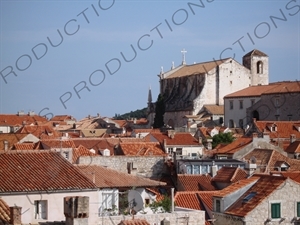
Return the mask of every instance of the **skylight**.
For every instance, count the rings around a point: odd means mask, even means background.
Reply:
[[[257,193],[255,192],[251,192],[243,199],[243,203],[245,203],[252,199]]]

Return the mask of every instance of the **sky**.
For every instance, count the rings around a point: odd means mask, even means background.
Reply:
[[[254,49],[258,49],[269,56],[269,82],[300,80],[300,0],[263,0],[259,1],[233,0],[202,0],[122,1],[118,0],[78,1],[63,0],[43,1],[34,0],[28,1],[0,0],[0,114],[14,114],[20,111],[28,112],[33,111],[37,114],[50,118],[54,115],[72,115],[78,120],[90,115],[98,115],[112,117],[116,114],[121,114],[147,107],[148,91],[151,86],[153,101],[156,101],[159,91],[158,73],[170,70],[173,61],[175,66],[180,66],[183,56],[181,50],[186,49],[185,59],[187,64],[211,61],[216,59],[232,57],[242,64],[242,56]]]

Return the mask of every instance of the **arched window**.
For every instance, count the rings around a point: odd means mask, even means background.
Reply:
[[[257,64],[257,73],[262,74],[263,72],[263,63],[260,61],[258,61]]]

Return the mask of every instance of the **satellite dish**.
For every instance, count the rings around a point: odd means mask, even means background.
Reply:
[[[128,198],[129,208],[135,210],[133,211],[137,212],[143,209],[143,199],[141,195],[138,191],[134,190],[130,190],[128,194]]]

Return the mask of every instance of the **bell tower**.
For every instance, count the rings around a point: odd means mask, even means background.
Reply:
[[[251,78],[251,85],[255,86],[256,85],[268,85],[269,83],[269,71],[268,56],[264,53],[258,50],[255,49],[243,56],[243,65],[250,70]]]

